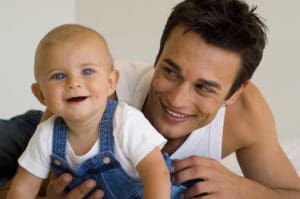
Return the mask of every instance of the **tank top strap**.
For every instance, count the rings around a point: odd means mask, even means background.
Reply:
[[[117,106],[117,101],[112,100],[108,100],[106,108],[104,112],[100,123],[99,126],[100,140],[99,138],[100,146],[100,152],[109,151],[111,151],[113,154],[114,152],[114,147],[113,128],[113,118],[115,110]]]

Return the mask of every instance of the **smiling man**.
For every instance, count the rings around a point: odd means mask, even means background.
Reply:
[[[234,102],[242,89],[242,87],[226,100],[227,95],[240,68],[240,57],[237,53],[214,46],[207,43],[196,33],[192,31],[185,32],[188,28],[187,26],[180,24],[173,29],[165,44],[162,52],[157,62],[150,90],[144,106],[144,113],[154,126],[166,137],[170,140],[164,149],[171,154],[180,146],[193,131],[210,123],[213,119],[220,108],[224,105],[229,105]]]

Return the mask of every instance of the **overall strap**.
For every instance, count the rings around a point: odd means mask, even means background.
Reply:
[[[67,127],[64,121],[61,117],[57,117],[54,122],[53,133],[52,152],[52,154],[54,154],[60,157],[64,160],[66,160],[65,154],[66,150],[67,134]]]
[[[107,101],[107,105],[104,113],[103,114],[101,121],[99,125],[100,141],[100,152],[109,151],[111,151],[113,154],[114,152],[114,148],[113,129],[113,118],[115,110],[117,106],[117,101],[109,100]]]

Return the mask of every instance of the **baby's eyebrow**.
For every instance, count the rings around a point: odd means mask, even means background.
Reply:
[[[80,64],[82,67],[89,66],[98,65],[96,63],[90,62],[84,62]]]
[[[57,68],[54,67],[52,67],[45,72],[48,74],[55,72],[61,72],[62,70],[62,69],[55,67]]]

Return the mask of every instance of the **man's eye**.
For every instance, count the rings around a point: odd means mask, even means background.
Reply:
[[[165,67],[164,70],[167,75],[171,77],[177,77],[178,75],[175,71],[167,67]]]
[[[84,76],[88,76],[92,74],[94,71],[90,69],[84,69],[82,72],[82,73]]]
[[[210,88],[207,86],[201,84],[196,86],[197,90],[198,90],[202,93],[208,93],[206,94],[210,93],[214,93],[214,90]]]
[[[61,73],[56,73],[58,74],[54,74],[51,78],[51,79],[60,80],[61,80],[65,78],[65,75]]]

